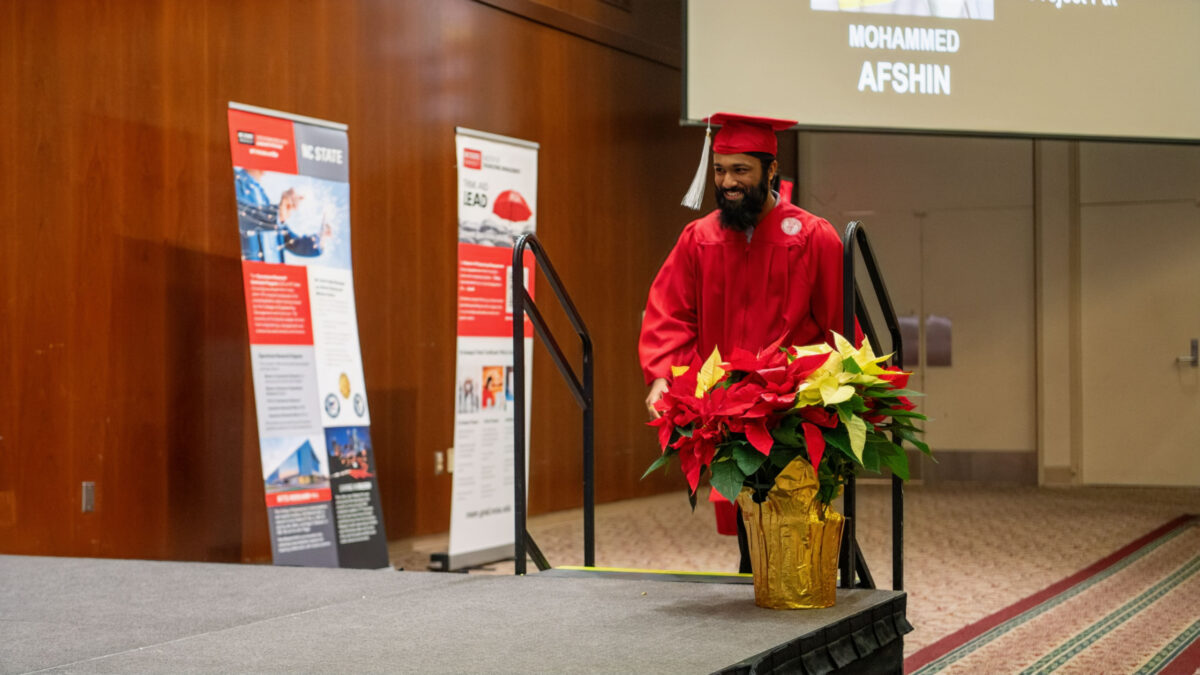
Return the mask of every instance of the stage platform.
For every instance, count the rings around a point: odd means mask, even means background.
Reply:
[[[271,566],[12,556],[0,556],[0,672],[115,673],[255,672],[435,672],[660,673],[759,672],[900,672],[903,633],[908,631],[903,592],[844,590],[833,609],[774,612],[753,606],[753,587],[745,584],[683,583],[648,575],[607,575],[556,570],[520,577],[468,574],[275,567]]]

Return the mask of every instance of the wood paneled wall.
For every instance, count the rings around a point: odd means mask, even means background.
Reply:
[[[434,453],[452,444],[456,235],[456,187],[453,128],[459,125],[540,142],[539,233],[594,335],[597,352],[597,491],[602,502],[681,489],[680,476],[638,479],[657,449],[641,403],[645,393],[636,361],[636,338],[647,285],[690,213],[676,206],[695,169],[701,135],[679,127],[679,69],[479,1],[311,1],[213,2],[64,0],[5,3],[0,11],[0,262],[0,553],[243,561],[269,561],[225,113],[231,100],[349,123],[354,264],[362,346],[385,516],[391,538],[446,530],[452,477],[434,474]],[[534,513],[580,506],[579,413],[540,346],[535,357],[530,503]],[[678,49],[679,3],[633,3],[653,14],[632,35],[667,50]],[[81,481],[96,482],[96,511],[80,513]],[[548,310],[555,329],[571,337],[561,312]],[[561,0],[548,5],[563,13],[587,4]]]

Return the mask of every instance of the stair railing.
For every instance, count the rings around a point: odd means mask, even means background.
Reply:
[[[876,349],[880,345],[855,280],[855,251],[861,250],[864,266],[870,279],[892,342],[893,363],[903,369],[903,343],[898,320],[866,232],[859,221],[852,221],[846,227],[843,239],[843,334],[850,340],[855,334],[855,318]],[[847,519],[841,555],[841,585],[845,588],[876,588],[869,569],[858,548],[855,532],[856,498],[854,476],[845,485],[843,507]],[[903,482],[898,476],[892,475],[892,585],[894,590],[903,590]]]
[[[512,266],[514,413],[514,483],[515,575],[525,575],[527,554],[532,558],[539,570],[549,569],[550,565],[527,530],[527,517],[525,393],[527,384],[525,380],[524,315],[528,315],[537,335],[541,339],[582,412],[584,520],[584,566],[594,567],[594,408],[593,347],[590,335],[541,244],[533,233],[520,236],[514,244]],[[530,250],[582,343],[582,378],[578,377],[561,350],[526,287],[524,272],[524,251]]]

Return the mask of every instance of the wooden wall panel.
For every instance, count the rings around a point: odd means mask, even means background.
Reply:
[[[0,552],[203,560],[269,561],[243,303],[225,112],[231,100],[344,122],[350,127],[353,251],[361,337],[385,516],[390,537],[443,531],[448,525],[451,477],[434,474],[434,452],[452,445],[456,239],[455,125],[541,142],[539,233],[593,332],[597,350],[597,494],[603,502],[682,488],[679,476],[637,479],[657,451],[641,402],[645,392],[636,362],[636,335],[648,284],[690,213],[676,206],[695,168],[701,135],[679,127],[680,71],[472,0],[212,3],[65,0],[51,3],[6,3],[0,13],[2,246],[0,278]],[[580,505],[579,414],[540,346],[535,361],[530,507],[534,513]],[[80,481],[96,481],[96,512],[80,513]],[[546,311],[568,345],[569,326],[556,310]],[[655,24],[678,26],[676,3],[663,4],[674,15]],[[659,36],[666,48],[678,48],[677,33]]]
[[[599,26],[624,33],[629,36],[669,50],[679,50],[681,43],[682,2],[671,0],[526,0],[558,10]],[[495,4],[500,4],[504,0],[491,0]]]
[[[677,69],[681,65],[682,25],[682,3],[670,0],[540,0],[479,0],[480,2],[585,39]]]

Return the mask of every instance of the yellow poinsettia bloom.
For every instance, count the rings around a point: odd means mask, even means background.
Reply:
[[[839,355],[844,359],[852,359],[862,373],[852,373],[853,377],[848,381],[869,386],[880,382],[877,376],[887,371],[879,364],[886,362],[893,354],[888,354],[881,357],[876,357],[868,339],[864,338],[862,346],[857,349],[841,335],[834,333],[835,342]]]
[[[829,356],[824,364],[808,376],[798,388],[795,408],[813,405],[833,405],[849,400],[856,392],[849,383],[855,374],[844,371],[842,356],[827,347]],[[813,349],[807,354],[821,354],[822,350]]]
[[[832,353],[833,349],[827,344],[822,343],[800,347],[792,347],[798,357],[811,355]]]
[[[849,418],[846,424],[851,450],[861,464],[863,460],[863,452],[865,448],[866,434],[866,422],[856,415]]]
[[[684,374],[689,370],[689,366],[681,366],[671,365],[672,376],[676,378]]]
[[[725,376],[726,371],[720,367],[722,359],[718,349],[714,348],[713,352],[708,359],[703,365],[697,377],[695,396],[700,398]]]

